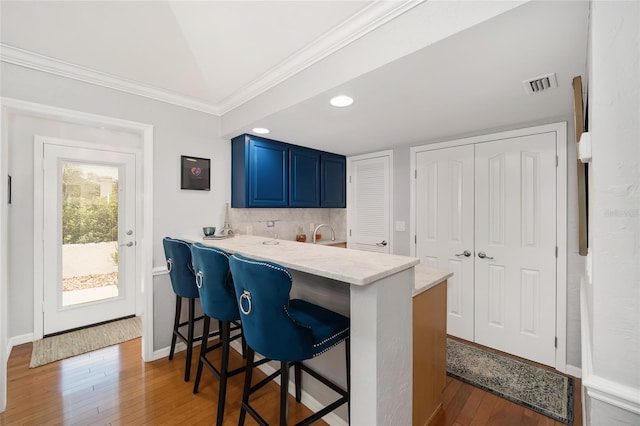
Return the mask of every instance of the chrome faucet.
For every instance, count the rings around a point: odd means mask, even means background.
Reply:
[[[316,235],[318,231],[321,227],[328,227],[331,231],[331,240],[334,241],[335,241],[335,234],[334,230],[332,226],[327,224],[319,224],[315,229],[312,236],[312,241],[315,245],[316,241]]]

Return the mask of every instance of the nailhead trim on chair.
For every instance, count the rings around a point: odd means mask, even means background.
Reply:
[[[311,329],[311,327],[307,325],[301,323],[291,316],[286,306],[283,305],[284,310],[287,315],[295,324],[308,329]]]
[[[348,328],[346,328],[341,331],[337,333],[332,336],[327,338],[321,342],[314,344],[314,347],[316,347],[320,346],[325,343],[331,340],[341,334],[350,329]]]
[[[282,269],[284,268],[277,267],[269,263],[263,262],[258,262],[244,259],[236,257],[237,260],[247,263],[258,265],[266,266],[276,270],[281,271],[287,274],[290,280],[293,281],[293,279],[290,273],[287,269]]]

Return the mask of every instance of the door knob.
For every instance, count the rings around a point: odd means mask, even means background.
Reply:
[[[493,260],[495,258],[486,255],[486,253],[482,251],[478,252],[478,257],[482,259],[486,259],[485,258],[489,260]]]
[[[133,234],[133,230],[128,230],[126,233],[126,235],[131,235]]]
[[[381,241],[383,242],[377,243],[376,242],[376,246],[381,247],[387,246],[387,244],[386,240]]]
[[[454,255],[458,257],[461,256],[469,257],[471,256],[471,252],[469,250],[465,250],[461,253],[460,253]]]
[[[134,243],[130,241],[131,242],[125,243],[127,244],[123,244],[119,245],[122,247],[123,246],[130,247],[134,245]]]

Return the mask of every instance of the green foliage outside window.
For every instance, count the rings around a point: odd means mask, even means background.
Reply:
[[[62,204],[63,230],[63,244],[80,244],[118,241],[118,184],[114,180],[111,190],[111,194],[107,197],[100,197],[100,189],[99,178],[91,173],[86,176],[71,165],[66,165],[63,169],[63,200]]]

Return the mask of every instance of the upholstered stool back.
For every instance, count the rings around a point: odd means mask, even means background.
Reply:
[[[195,277],[192,266],[192,261],[190,247],[188,243],[182,240],[165,237],[163,243],[167,265],[172,286],[175,294],[180,297],[189,298],[199,298],[198,290],[195,284]]]
[[[224,321],[240,320],[240,316],[231,274],[229,267],[229,254],[222,249],[206,246],[200,243],[193,243],[191,249],[196,285],[199,291],[202,310],[208,317]]]

